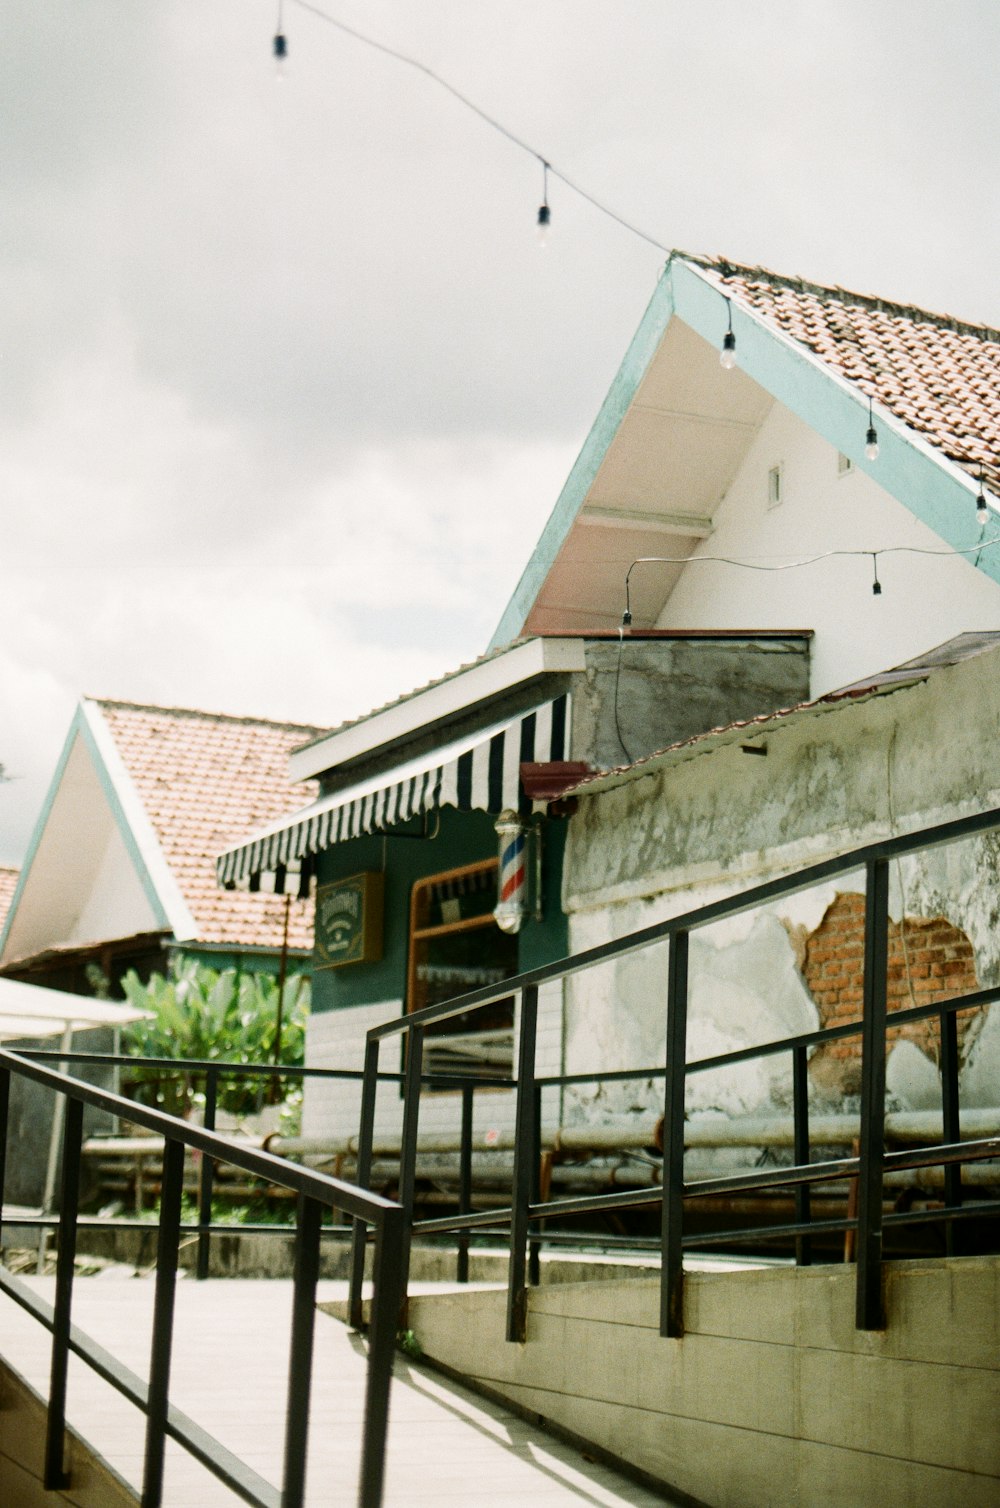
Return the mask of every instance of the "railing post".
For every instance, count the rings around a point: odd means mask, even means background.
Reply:
[[[9,1069],[4,1068],[0,1070],[0,1251],[3,1245],[2,1222],[8,1140],[9,1106],[11,1074]]]
[[[940,1016],[943,1141],[947,1143],[958,1143],[961,1138],[959,1092],[959,1063],[957,1029],[957,1014],[953,1011],[943,1011]],[[947,1209],[957,1208],[962,1202],[962,1163],[945,1163],[944,1172],[944,1202]],[[946,1252],[950,1256],[956,1253],[959,1222],[949,1219],[945,1223]]]
[[[200,1161],[198,1235],[196,1276],[199,1281],[207,1279],[209,1272],[210,1233],[208,1228],[211,1224],[214,1175],[214,1161],[209,1155],[202,1153]],[[214,1131],[216,1124],[218,1085],[218,1069],[209,1068],[206,1075],[204,1121],[204,1129]]]
[[[798,1166],[804,1166],[810,1162],[808,1083],[808,1064],[806,1047],[800,1045],[793,1049],[793,1132],[794,1140],[793,1161]],[[795,1193],[796,1224],[804,1224],[810,1221],[810,1185],[806,1183],[796,1184]],[[812,1258],[810,1236],[800,1235],[795,1240],[796,1265],[810,1265]]]
[[[459,1214],[472,1213],[472,1155],[474,1082],[465,1082],[462,1087],[462,1101],[459,1181]],[[459,1231],[458,1238],[456,1280],[460,1283],[467,1283],[469,1279],[469,1262],[470,1236],[468,1231]]]
[[[541,1122],[542,1094],[541,1087],[535,1086],[534,1133],[534,1155],[532,1161],[531,1194],[531,1203],[536,1205],[541,1202]],[[541,1221],[531,1222],[530,1230],[534,1233],[534,1238],[529,1240],[528,1277],[529,1286],[536,1287],[540,1285],[541,1277],[540,1259],[541,1251],[541,1241],[537,1238],[541,1228]]]
[[[373,1299],[369,1341],[368,1364],[358,1501],[360,1508],[378,1508],[382,1501],[389,1407],[398,1318],[403,1301],[405,1281],[403,1263],[406,1222],[405,1211],[390,1208],[382,1213],[376,1228],[373,1276]]]
[[[319,1249],[322,1207],[316,1200],[300,1195],[298,1199],[294,1273],[294,1287],[286,1415],[282,1508],[301,1508],[305,1493],[316,1296],[319,1268]]]
[[[407,1046],[404,1086],[403,1118],[401,1136],[398,1202],[402,1205],[404,1213],[401,1260],[401,1291],[402,1305],[406,1304],[415,1196],[415,1180],[423,1057],[424,1027],[415,1027],[410,1030]]]
[[[162,1498],[166,1424],[168,1412],[173,1323],[185,1148],[184,1143],[169,1138],[164,1145],[162,1169],[156,1276],[148,1394],[142,1508],[160,1508]]]
[[[686,1052],[688,986],[689,933],[680,929],[672,935],[670,943],[667,998],[666,1069],[663,1132],[663,1192],[661,1230],[661,1278],[660,1333],[662,1337],[679,1338],[684,1334],[683,1309],[683,1219]]]
[[[369,1038],[366,1043],[358,1144],[356,1180],[359,1187],[367,1190],[370,1186],[378,1080],[378,1071],[380,1043],[378,1038]],[[350,1265],[349,1317],[351,1326],[357,1330],[363,1329],[363,1291],[367,1233],[365,1223],[356,1217],[353,1223]]]
[[[53,1318],[53,1338],[44,1466],[44,1488],[50,1492],[68,1485],[68,1477],[64,1469],[65,1416],[73,1281],[75,1260],[83,1118],[83,1102],[66,1095],[62,1142],[62,1164],[56,1285]]]
[[[885,1327],[882,1296],[882,1223],[884,1148],[889,872],[887,860],[875,859],[867,864],[864,964],[857,1247],[856,1327],[863,1330],[879,1330]]]
[[[526,1252],[529,1230],[529,1210],[533,1181],[533,1163],[537,1169],[537,1149],[535,1077],[535,1060],[538,992],[537,987],[527,986],[522,990],[517,1075],[517,1097],[511,1219],[506,1339],[510,1342],[525,1342],[527,1329]]]

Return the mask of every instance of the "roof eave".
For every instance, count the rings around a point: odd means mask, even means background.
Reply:
[[[471,665],[449,677],[350,724],[320,740],[290,752],[289,773],[293,780],[303,781],[373,753],[388,749],[473,707],[485,705],[498,696],[547,673],[582,672],[585,668],[583,641],[577,637],[533,637],[511,645],[507,652]]]
[[[873,407],[880,447],[877,462],[865,456],[865,436],[868,425],[868,398],[859,388],[734,295],[728,296],[709,273],[678,254],[670,258],[610,389],[493,636],[490,650],[515,639],[521,632],[674,316],[720,350],[731,307],[739,366],[745,373],[906,507],[955,551],[968,551],[975,566],[1000,583],[1000,552],[986,551],[980,559],[973,556],[981,536],[975,509],[977,483],[955,463],[876,402]]]

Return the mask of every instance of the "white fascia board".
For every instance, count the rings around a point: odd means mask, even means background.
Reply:
[[[555,561],[585,503],[607,453],[656,354],[673,314],[673,259],[667,261],[654,292],[608,392],[533,551],[489,645],[491,651],[515,639],[521,633]]]
[[[80,704],[80,726],[91,752],[98,775],[122,837],[153,910],[179,942],[197,940],[197,925],[164,854],[158,837],[98,705],[83,698]]]
[[[582,638],[533,638],[517,644],[502,654],[495,655],[341,730],[289,754],[289,773],[293,780],[302,781],[416,734],[423,729],[487,701],[547,672],[582,672],[585,668],[585,650]]]

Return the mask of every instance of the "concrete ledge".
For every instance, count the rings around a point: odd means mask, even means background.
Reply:
[[[8,1364],[0,1362],[0,1503],[18,1508],[50,1508],[55,1503],[70,1505],[74,1508],[137,1508],[139,1498],[117,1473],[72,1430],[66,1432],[66,1458],[69,1471],[69,1484],[65,1489],[50,1492],[43,1487],[43,1469],[46,1426],[46,1405],[36,1391]]]
[[[685,1286],[685,1337],[667,1342],[658,1335],[658,1282],[648,1278],[554,1286],[530,1291],[527,1345],[504,1342],[505,1294],[494,1289],[412,1295],[408,1320],[427,1358],[466,1380],[573,1434],[675,1493],[722,1508],[767,1508],[794,1502],[798,1508],[912,1508],[938,1502],[953,1508],[997,1508],[1000,1496],[1000,1257],[890,1263],[886,1270],[887,1331],[873,1335],[854,1329],[854,1269],[844,1266],[688,1274]]]

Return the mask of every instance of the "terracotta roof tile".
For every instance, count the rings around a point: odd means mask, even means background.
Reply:
[[[292,748],[322,731],[316,727],[188,710],[95,700],[158,837],[165,857],[198,926],[199,941],[242,948],[281,948],[285,902],[282,897],[219,889],[215,873],[216,853],[259,827],[310,802],[319,791],[313,782],[290,783],[287,773],[287,755]],[[312,948],[312,901],[291,902],[289,945],[294,948]]]
[[[684,255],[684,259],[700,267],[734,302],[743,304],[814,353],[943,454],[977,477],[982,466],[989,489],[1000,492],[1000,332],[947,316],[718,259]]]
[[[18,880],[20,871],[14,868],[0,867],[0,931],[2,931]]]

